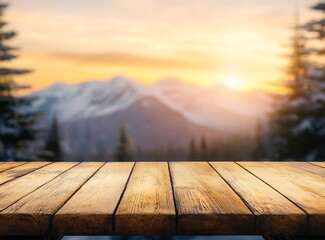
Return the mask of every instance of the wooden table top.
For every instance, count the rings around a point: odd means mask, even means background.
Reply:
[[[32,236],[52,234],[63,235],[265,235],[286,235],[291,236],[310,235],[325,236],[325,162],[306,163],[300,162],[179,162],[124,162],[87,162],[79,163],[75,162],[53,163],[45,162],[0,163],[0,236]]]

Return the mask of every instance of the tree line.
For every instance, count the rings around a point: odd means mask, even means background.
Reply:
[[[115,151],[97,154],[98,159],[109,159],[117,161],[142,160],[146,161],[159,160],[191,160],[195,161],[202,160],[254,159],[295,160],[325,160],[325,69],[324,65],[325,43],[325,1],[320,1],[310,9],[320,14],[320,18],[304,23],[300,23],[298,12],[296,14],[296,22],[290,44],[291,51],[288,55],[289,66],[286,71],[287,80],[280,82],[279,86],[285,89],[285,94],[276,94],[274,109],[267,124],[257,128],[257,134],[246,135],[234,135],[227,138],[207,141],[203,136],[198,139],[194,138],[190,139],[187,147],[181,146],[158,146],[154,149],[132,149],[125,125],[121,127],[119,137]],[[49,129],[40,129],[36,127],[43,113],[32,111],[31,106],[36,98],[25,96],[19,96],[20,92],[31,87],[14,81],[16,76],[24,76],[32,71],[25,69],[9,68],[6,63],[16,59],[18,49],[7,43],[17,35],[15,31],[9,30],[3,16],[8,4],[0,0],[0,137],[0,161],[6,161],[63,160],[63,151],[61,146],[59,124],[58,120],[54,115],[52,124]],[[42,136],[46,139],[40,147],[33,143]]]
[[[128,133],[126,125],[121,125],[120,132],[117,141],[116,148],[111,151],[106,151],[84,156],[82,158],[78,155],[69,157],[69,159],[76,160],[82,160],[92,159],[92,161],[117,161],[121,162],[130,161],[214,161],[218,160],[222,161],[231,160],[250,160],[253,158],[258,157],[258,147],[256,134],[246,135],[248,134],[235,135],[231,135],[225,138],[219,139],[207,139],[203,136],[201,137],[188,139],[188,146],[175,146],[161,145],[150,149],[135,145]]]

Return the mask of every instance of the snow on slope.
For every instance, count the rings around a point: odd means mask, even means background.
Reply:
[[[167,79],[157,83],[155,86],[156,91],[163,95],[167,104],[173,104],[176,109],[189,119],[195,123],[215,128],[219,130],[223,129],[232,132],[239,132],[248,131],[256,127],[258,121],[264,120],[270,110],[272,102],[270,96],[266,93],[262,91],[256,91],[247,93],[231,90],[221,85],[217,85],[207,88],[199,87],[185,83],[175,79]]]
[[[56,114],[62,122],[79,119],[88,118],[110,114],[125,108],[129,106],[146,95],[147,89],[142,85],[122,77],[117,77],[109,81],[92,81],[71,85],[59,83],[53,85],[43,90],[33,93],[32,96],[36,96],[38,99],[35,103],[35,107],[43,109],[45,104],[49,105],[46,110],[50,111],[50,115]]]
[[[150,97],[154,97],[171,109],[180,113],[187,119],[192,122],[214,128],[218,130],[233,132],[241,132],[250,130],[255,127],[258,120],[263,118],[267,112],[270,106],[270,100],[264,92],[254,92],[250,94],[235,92],[221,86],[205,88],[192,85],[176,79],[164,79],[154,85],[145,85],[136,81],[121,77],[116,77],[111,80],[105,81],[92,81],[71,85],[59,83],[53,85],[45,89],[31,94],[38,97],[34,107],[49,113],[47,118],[52,118],[55,113],[61,121],[66,122],[78,119],[94,118],[95,117],[108,115],[127,108],[136,102],[144,98]]]

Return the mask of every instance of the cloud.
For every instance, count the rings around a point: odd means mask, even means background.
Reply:
[[[151,68],[174,69],[185,69],[187,68],[203,70],[215,70],[215,60],[210,56],[197,53],[193,53],[189,52],[174,56],[166,57],[150,55],[150,56],[134,54],[116,52],[114,53],[92,54],[66,53],[54,53],[50,55],[53,57],[83,65],[110,66],[116,66],[139,67]]]
[[[280,0],[253,0],[249,1],[235,0],[204,0],[200,1],[190,0],[139,0],[135,1],[125,0],[58,0],[54,1],[34,0],[15,0],[5,16],[11,27],[20,33],[13,44],[20,47],[23,51],[21,65],[38,70],[31,76],[40,79],[64,79],[68,81],[76,81],[80,78],[102,76],[115,73],[133,75],[149,80],[167,75],[175,75],[195,81],[208,81],[235,71],[254,82],[259,83],[278,78],[278,68],[283,65],[283,59],[278,61],[278,54],[282,52],[281,44],[285,43],[291,33],[289,28],[293,20],[292,2]],[[302,11],[303,19],[306,14]]]

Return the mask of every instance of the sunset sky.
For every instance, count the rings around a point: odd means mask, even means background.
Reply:
[[[167,77],[174,77],[200,85],[225,84],[231,87],[246,90],[258,88],[270,88],[273,82],[283,78],[282,71],[286,62],[282,56],[285,52],[285,45],[292,33],[289,28],[293,26],[294,0],[272,0],[164,0],[27,0],[13,0],[6,14],[6,20],[10,22],[10,27],[19,32],[19,36],[10,43],[21,48],[18,53],[21,57],[14,62],[15,66],[34,69],[35,73],[17,79],[32,84],[33,89],[39,89],[57,81],[71,83],[95,79],[107,79],[117,75],[122,75],[148,83]],[[309,19],[312,13],[307,9],[316,1],[310,0],[301,0],[300,4],[302,19]]]

